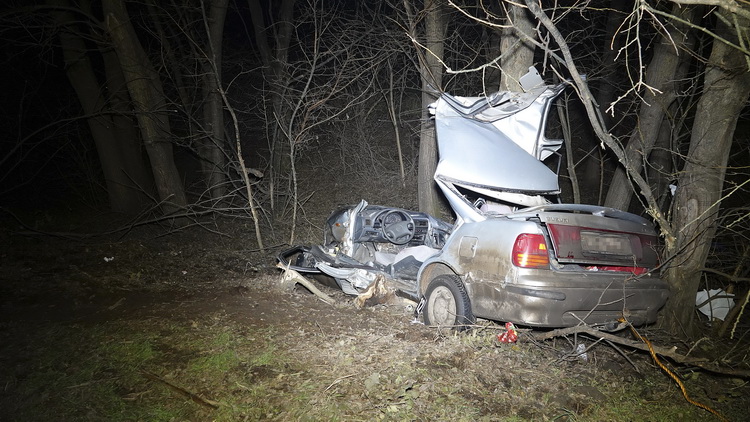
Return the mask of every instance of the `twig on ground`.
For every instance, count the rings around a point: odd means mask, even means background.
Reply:
[[[220,405],[216,402],[208,399],[205,399],[196,394],[191,392],[168,381],[152,373],[145,371],[141,371],[141,374],[148,379],[162,383],[169,387],[171,389],[179,393],[188,397],[195,402],[199,404],[213,409],[217,409]]]
[[[351,375],[346,375],[338,378],[331,383],[324,391],[324,392],[329,390],[330,389],[335,385],[339,383],[345,379],[348,378],[349,378],[354,376],[358,374],[349,374]]]

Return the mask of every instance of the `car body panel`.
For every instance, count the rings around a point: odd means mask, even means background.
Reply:
[[[546,204],[550,201],[544,197],[561,193],[557,174],[541,162],[561,148],[562,140],[545,138],[545,132],[547,117],[553,101],[564,90],[565,84],[554,86],[537,86],[525,93],[500,92],[489,97],[455,97],[444,93],[429,109],[434,114],[439,154],[439,159],[434,177],[460,221],[481,221],[484,217],[472,207],[467,205],[457,187],[469,189],[486,197],[523,207]]]
[[[511,263],[512,245],[517,236],[524,233],[546,234],[544,221],[576,223],[605,229],[609,232],[621,230],[653,234],[653,228],[649,231],[645,221],[631,214],[612,213],[626,219],[600,216],[608,209],[601,207],[570,207],[561,204],[538,208],[535,213],[528,209],[502,216],[492,216],[480,222],[467,222],[456,228],[441,252],[424,263],[419,275],[419,293],[423,296],[433,276],[430,270],[431,265],[443,265],[462,277],[472,303],[472,310],[475,316],[498,321],[511,321],[533,326],[566,326],[584,322],[592,325],[612,323],[625,314],[636,325],[655,322],[658,311],[668,298],[668,285],[651,272],[637,276],[627,271],[600,271],[602,262],[592,261],[567,264],[554,259],[554,268],[545,270],[518,268]],[[562,211],[570,208],[578,210],[578,213]],[[624,264],[620,260],[606,264]],[[590,214],[582,214],[581,209],[587,209]]]
[[[657,313],[666,301],[669,295],[666,283],[655,277],[634,278],[628,277],[613,278],[611,274],[591,272],[561,274],[550,274],[541,270],[530,270],[531,273],[516,274],[516,282],[503,285],[490,280],[477,281],[467,278],[465,284],[470,295],[475,316],[498,321],[515,321],[532,326],[572,326],[584,323],[591,325],[610,325],[623,317],[635,325],[639,325],[656,322]]]

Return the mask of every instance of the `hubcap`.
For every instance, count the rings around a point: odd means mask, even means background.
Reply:
[[[440,286],[435,289],[430,297],[428,305],[430,319],[433,324],[440,325],[454,325],[456,313],[456,302],[454,297],[450,290],[446,287]]]

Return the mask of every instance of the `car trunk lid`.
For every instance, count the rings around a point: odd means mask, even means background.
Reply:
[[[513,215],[513,218],[533,217],[539,220],[547,230],[551,244],[553,255],[557,261],[563,264],[577,264],[593,270],[610,271],[627,271],[639,274],[654,268],[658,265],[658,238],[652,224],[647,220],[633,214],[609,208],[589,205],[565,204],[551,204],[549,205],[529,208]]]

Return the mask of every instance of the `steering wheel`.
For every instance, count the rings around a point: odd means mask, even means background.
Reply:
[[[385,214],[382,220],[382,230],[384,235],[387,240],[396,245],[402,245],[407,243],[413,239],[415,227],[413,220],[409,214],[399,210],[391,210]]]

